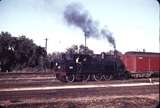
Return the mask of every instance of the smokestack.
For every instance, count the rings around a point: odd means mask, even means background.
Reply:
[[[47,43],[48,39],[46,37],[45,42],[45,49],[47,53]]]
[[[85,36],[85,53],[86,55],[86,50],[87,46],[86,39],[87,36]]]

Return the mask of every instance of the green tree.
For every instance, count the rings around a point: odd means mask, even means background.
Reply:
[[[30,61],[31,63],[30,58],[31,58],[33,57],[35,48],[36,48],[36,46],[33,42],[33,41],[29,39],[24,36],[21,36],[17,38],[16,47],[15,46],[15,51],[16,65],[17,65],[16,67],[21,69],[27,66]]]
[[[76,45],[72,45],[71,47],[66,49],[66,53],[69,54],[74,54],[78,53],[78,46]]]
[[[78,54],[76,53],[83,54],[94,54],[93,50],[89,49],[90,48],[83,46],[85,45],[80,45],[79,47],[76,45],[72,45],[69,49],[68,47],[65,53],[70,54]]]
[[[87,54],[91,55],[94,54],[93,50],[89,49],[90,48],[83,46],[85,45],[80,45],[79,48],[79,53],[82,54]]]
[[[42,47],[36,45],[31,39],[27,38],[23,35],[18,37],[14,37],[10,34],[7,32],[1,32],[0,35],[0,70],[3,71],[10,71],[14,69],[22,69],[26,67],[34,67],[38,65],[40,65],[40,60],[42,57],[44,62],[47,55],[46,50]],[[42,63],[45,64],[45,62]]]
[[[15,64],[15,59],[14,55],[15,49],[16,38],[12,38],[11,36],[12,35],[7,32],[1,32],[0,37],[0,67],[1,71],[10,71],[12,67],[13,68]]]

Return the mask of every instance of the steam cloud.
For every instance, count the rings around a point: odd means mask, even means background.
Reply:
[[[70,25],[72,25],[81,29],[84,33],[84,34],[87,38],[92,37],[96,38],[100,38],[100,36],[104,36],[102,37],[107,38],[108,42],[112,44],[115,49],[116,47],[115,42],[114,38],[113,38],[111,33],[106,29],[104,28],[101,30],[98,29],[98,23],[92,19],[92,18],[88,12],[88,11],[83,8],[82,7],[81,5],[76,3],[73,3],[66,6],[64,13],[64,18],[66,22]]]

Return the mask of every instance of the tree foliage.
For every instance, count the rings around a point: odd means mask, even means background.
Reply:
[[[78,46],[76,45],[72,45],[71,47],[66,49],[66,53],[70,54],[74,54],[78,53]]]
[[[89,49],[90,48],[83,46],[85,45],[80,45],[79,47],[76,45],[72,45],[71,47],[66,49],[66,53],[71,54],[78,54],[76,53],[83,54],[89,54],[90,55],[94,53],[93,50]]]
[[[34,67],[38,65],[39,65],[39,59],[43,57],[44,58],[45,58],[47,54],[44,48],[41,47],[36,45],[36,44],[32,42],[34,41],[30,39],[25,37],[24,35],[17,37],[13,37],[10,33],[6,32],[1,32],[0,35],[0,67],[1,71],[10,71],[14,69],[21,69],[25,67]]]

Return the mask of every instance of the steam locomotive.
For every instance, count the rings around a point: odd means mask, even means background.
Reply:
[[[61,81],[64,82],[84,81],[93,80],[99,81],[104,80],[110,80],[116,78],[120,79],[124,79],[129,77],[129,75],[126,70],[125,66],[120,58],[121,57],[119,57],[112,55],[107,55],[104,53],[101,54],[88,55],[84,54],[63,54],[61,59],[60,59],[55,62],[55,66],[56,78]]]
[[[64,82],[84,81],[93,80],[99,81],[103,80],[120,79],[137,78],[148,77],[146,78],[153,76],[151,75],[155,75],[159,77],[160,69],[160,53],[144,52],[137,52],[131,51],[133,52],[126,52],[125,54],[121,55],[117,55],[117,53],[111,55],[111,54],[108,55],[104,53],[91,55],[81,54],[62,54],[62,56],[60,59],[56,60],[54,64],[55,64],[54,68],[56,73],[56,78],[61,81]]]

